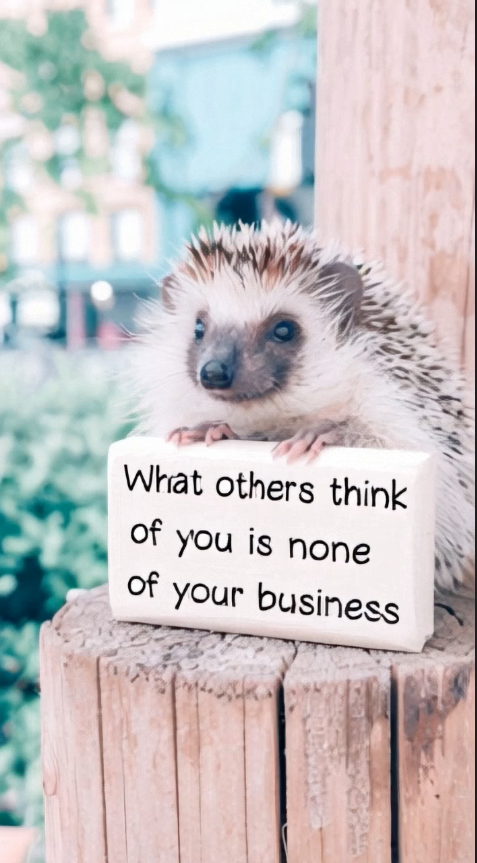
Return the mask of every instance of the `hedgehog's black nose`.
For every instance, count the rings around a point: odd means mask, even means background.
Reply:
[[[207,389],[226,389],[231,387],[234,377],[233,364],[217,360],[211,360],[204,365],[200,374],[201,384]]]

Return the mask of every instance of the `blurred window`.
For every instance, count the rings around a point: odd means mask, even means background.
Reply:
[[[116,260],[124,262],[141,260],[144,248],[144,226],[142,212],[135,210],[130,209],[116,212],[112,218],[113,247]]]
[[[133,23],[136,13],[136,0],[106,0],[106,4],[107,12],[115,26],[119,29],[124,29]]]
[[[39,245],[39,228],[37,220],[34,216],[25,214],[18,217],[11,222],[11,255],[14,262],[19,265],[29,265],[34,264],[38,261]]]
[[[64,214],[60,219],[59,226],[59,249],[62,259],[68,262],[87,262],[90,256],[91,238],[91,219],[87,214],[80,212],[72,212]]]
[[[8,186],[19,194],[26,192],[33,183],[33,169],[31,159],[24,146],[20,144],[12,149],[7,160],[5,171],[5,179]]]
[[[12,321],[12,311],[11,307],[10,296],[4,291],[0,291],[0,330],[10,325]]]
[[[127,120],[122,124],[117,133],[111,151],[111,161],[114,174],[121,179],[129,181],[135,181],[140,177],[141,173],[142,163],[140,153],[140,130],[137,123],[131,120]]]
[[[282,194],[291,192],[299,186],[303,177],[303,128],[304,122],[303,115],[297,111],[290,111],[281,115],[276,126],[272,140],[271,155],[270,187],[278,191]]]
[[[57,325],[59,320],[60,310],[58,297],[52,290],[40,291],[33,290],[20,296],[18,307],[18,324],[23,327],[34,327],[42,329],[51,329]]]

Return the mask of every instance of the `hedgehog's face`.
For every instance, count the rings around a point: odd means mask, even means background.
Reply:
[[[205,308],[196,315],[188,355],[188,372],[194,383],[215,399],[232,403],[241,403],[270,397],[286,389],[290,377],[300,361],[300,355],[304,337],[302,326],[296,316],[286,311],[266,314],[261,318],[241,324],[214,320],[213,309]]]
[[[168,339],[173,349],[180,351],[180,363],[194,387],[203,397],[232,405],[275,402],[271,409],[291,412],[302,409],[303,393],[321,389],[325,400],[337,388],[340,372],[337,364],[329,361],[336,353],[336,343],[342,342],[351,330],[362,298],[362,283],[358,270],[340,261],[322,262],[319,247],[298,233],[300,229],[289,227],[274,239],[253,230],[221,235],[221,239],[207,239],[207,235],[189,247],[189,257],[163,284],[163,303],[168,313]]]

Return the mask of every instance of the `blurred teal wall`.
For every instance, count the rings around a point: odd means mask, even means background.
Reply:
[[[281,114],[291,109],[306,112],[310,102],[310,84],[316,77],[316,41],[286,34],[272,34],[257,43],[246,41],[219,43],[160,53],[151,72],[149,88],[151,105],[154,109],[180,118],[184,127],[185,140],[182,145],[159,138],[153,157],[159,174],[166,185],[180,193],[198,198],[220,194],[231,188],[266,188],[269,175],[269,144],[276,121]],[[174,257],[183,240],[195,227],[195,214],[184,201],[161,204],[162,218],[161,251],[163,258]]]
[[[313,40],[277,34],[270,43],[255,47],[249,42],[222,43],[163,53],[158,56],[150,80],[151,97],[154,107],[177,114],[184,122],[188,140],[182,147],[174,147],[166,142],[157,144],[156,155],[161,174],[167,184],[176,191],[199,195],[223,191],[230,187],[262,187],[267,184],[269,169],[268,143],[277,119],[282,112],[292,109],[307,110],[310,96],[308,82],[315,77],[316,53]]]
[[[148,79],[149,105],[161,114],[166,111],[180,121],[181,129],[176,140],[163,139],[159,127],[152,159],[154,167],[165,186],[182,196],[176,199],[157,198],[157,258],[154,266],[140,263],[116,264],[96,270],[90,264],[58,263],[46,272],[50,280],[89,289],[91,282],[104,278],[114,284],[116,290],[128,290],[133,284],[138,290],[150,288],[152,280],[163,275],[171,258],[175,258],[186,237],[190,236],[200,220],[200,207],[190,206],[226,192],[230,188],[264,188],[268,183],[270,139],[278,117],[287,110],[307,111],[310,100],[310,83],[316,76],[316,41],[285,33],[263,37],[261,42],[239,41],[211,44],[158,53]]]

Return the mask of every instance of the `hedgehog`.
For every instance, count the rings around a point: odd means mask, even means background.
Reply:
[[[162,298],[147,303],[141,316],[140,333],[131,354],[129,374],[139,424],[136,433],[164,437],[182,446],[201,441],[209,445],[221,439],[239,439],[276,442],[275,457],[291,460],[317,458],[324,446],[384,448],[425,451],[438,456],[436,584],[441,591],[473,584],[475,494],[474,489],[475,436],[474,412],[457,358],[440,341],[424,307],[398,283],[387,277],[380,263],[366,263],[361,256],[346,254],[337,243],[322,244],[314,232],[290,223],[266,223],[261,226],[214,227],[210,232],[204,229],[186,246],[184,256],[162,283]]]

